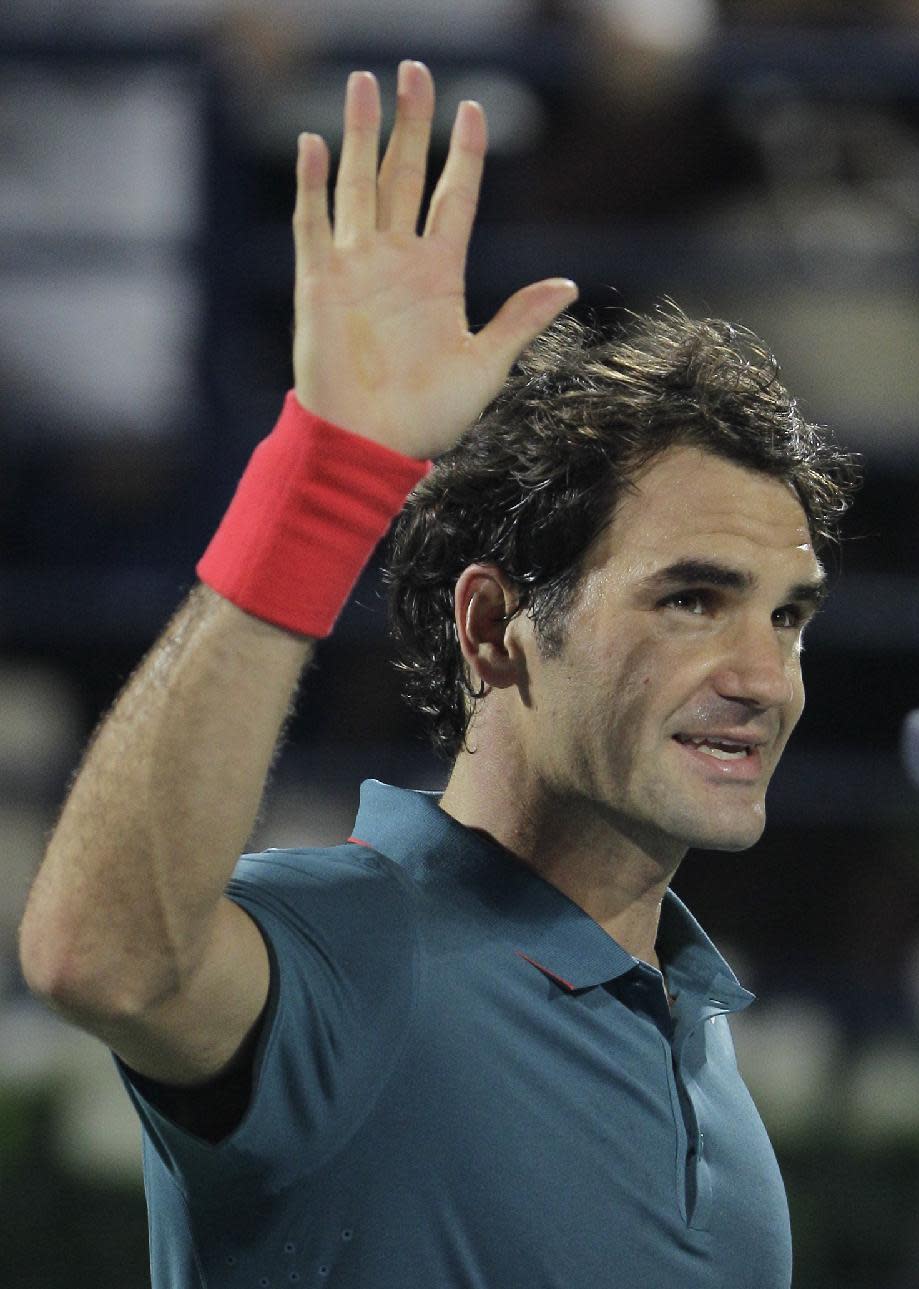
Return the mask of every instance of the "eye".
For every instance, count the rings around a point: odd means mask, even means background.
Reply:
[[[800,606],[791,603],[776,609],[772,615],[773,625],[784,630],[798,630],[804,625],[805,616]]]
[[[678,591],[669,595],[660,601],[660,607],[674,608],[696,616],[703,616],[711,610],[713,597],[711,592],[703,589]]]

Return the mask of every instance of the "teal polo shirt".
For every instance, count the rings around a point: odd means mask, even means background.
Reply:
[[[365,782],[353,838],[332,849],[271,851],[241,858],[228,892],[261,926],[272,961],[270,1000],[257,1051],[251,1103],[238,1127],[216,1145],[175,1126],[124,1076],[142,1119],[153,1289],[287,1289],[291,1285],[371,1289],[788,1289],[792,1275],[789,1222],[783,1182],[766,1132],[737,1069],[727,1017],[753,1000],[679,899],[670,892],[663,903],[658,949],[675,1002],[668,1009],[660,973],[632,957],[574,903],[499,846],[445,815],[434,796]]]

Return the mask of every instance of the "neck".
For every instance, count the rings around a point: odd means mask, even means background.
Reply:
[[[611,811],[583,797],[554,793],[544,785],[532,782],[520,767],[511,767],[505,755],[495,759],[484,746],[473,754],[461,751],[439,805],[456,820],[497,842],[575,902],[628,952],[656,967],[660,967],[655,948],[662,900],[685,851],[661,843],[657,850],[641,830],[622,820]]]

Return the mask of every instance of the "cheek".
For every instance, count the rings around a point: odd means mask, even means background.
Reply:
[[[788,723],[790,732],[798,722],[803,712],[805,705],[805,694],[803,681],[799,670],[797,676],[793,678],[793,698],[788,710],[789,714]]]
[[[652,641],[641,641],[625,654],[606,660],[603,682],[608,699],[606,714],[607,736],[612,731],[618,759],[626,759],[633,753],[640,741],[663,720],[662,704],[666,702],[664,692],[669,672]]]
[[[654,700],[667,684],[669,679],[674,675],[677,661],[659,640],[645,637],[634,643],[626,651],[619,651],[605,661],[606,674],[614,678],[615,690],[626,706],[639,702],[645,704]]]
[[[661,642],[643,633],[640,639],[624,640],[625,631],[619,629],[614,640],[574,648],[553,676],[551,667],[544,675],[542,730],[554,732],[554,743],[569,742],[569,757],[579,747],[589,760],[598,754],[603,761],[612,761],[620,774],[634,757],[640,743],[662,723],[666,716],[666,692],[672,692],[673,663],[672,652],[662,647]]]

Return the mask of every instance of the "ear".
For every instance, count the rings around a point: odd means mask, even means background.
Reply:
[[[511,624],[506,620],[518,606],[519,596],[509,579],[498,566],[490,564],[473,564],[465,569],[456,583],[454,599],[455,624],[462,653],[474,681],[479,680],[489,688],[507,688],[519,681],[522,660],[518,650],[513,647]]]

